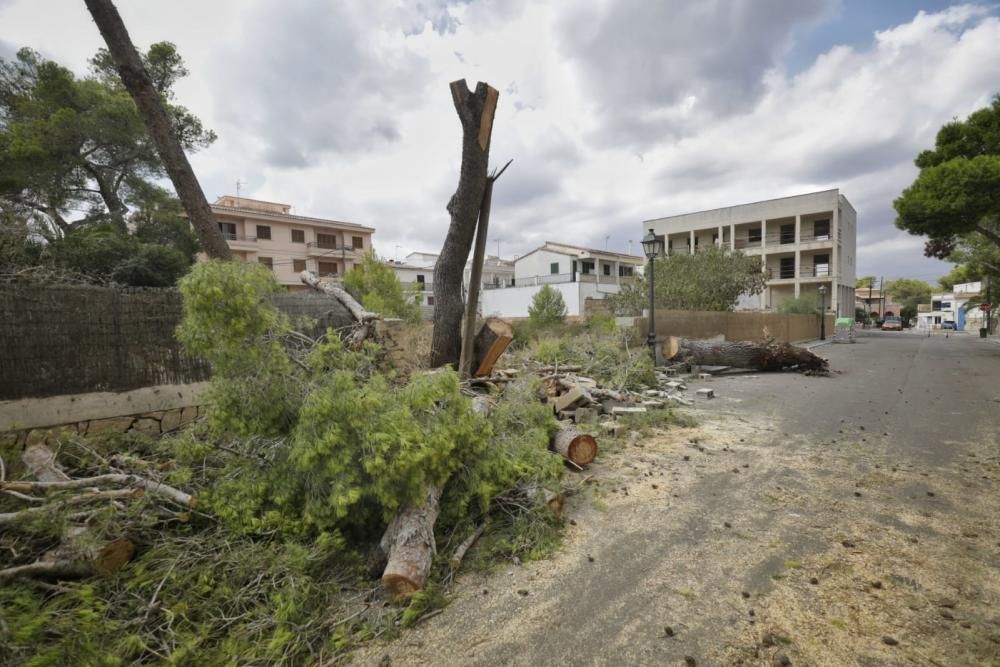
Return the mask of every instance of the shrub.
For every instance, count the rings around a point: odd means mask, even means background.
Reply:
[[[362,263],[347,273],[344,278],[344,288],[367,309],[387,317],[403,319],[410,322],[419,322],[422,317],[420,305],[420,293],[407,294],[395,273],[387,264],[379,259],[372,251],[366,255]]]
[[[567,313],[567,309],[561,292],[549,285],[543,285],[541,289],[535,294],[529,307],[529,319],[535,326],[544,327],[563,322]]]
[[[786,300],[780,304],[778,309],[780,313],[797,314],[817,314],[819,310],[819,304],[815,296],[811,295],[802,295],[802,296]]]

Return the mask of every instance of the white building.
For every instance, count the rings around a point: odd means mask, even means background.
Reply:
[[[644,262],[642,257],[609,251],[593,249],[552,242],[547,243],[513,261],[513,283],[507,288],[487,288],[482,293],[480,310],[485,316],[527,317],[529,307],[535,294],[547,283],[562,294],[569,316],[583,316],[586,298],[604,298],[609,294],[615,294],[637,275]]]
[[[403,285],[404,289],[414,289],[421,292],[425,315],[432,316],[434,303],[433,288],[434,272],[439,255],[434,253],[412,252],[407,255],[403,261],[390,261],[389,264]],[[488,256],[484,259],[481,290],[506,288],[512,286],[514,279],[514,262],[495,256]],[[464,271],[463,282],[463,298],[468,292],[468,287],[471,277],[471,267],[472,259],[471,252]]]
[[[980,301],[979,297],[982,290],[982,283],[978,281],[954,285],[951,292],[932,294],[930,305],[922,304],[918,309],[918,317],[917,327],[923,329],[941,329],[944,322],[954,322],[956,330],[965,331],[977,331],[984,326],[985,318],[983,313],[976,308],[968,308],[967,305],[970,301],[976,304]]]
[[[738,309],[765,310],[779,307],[785,300],[813,294],[819,302],[818,287],[825,284],[827,306],[839,316],[853,316],[856,264],[856,212],[845,196],[836,189],[704,211],[648,220],[643,223],[643,236],[651,229],[664,239],[668,254],[693,253],[713,245],[762,257],[763,270],[767,275],[767,287],[762,294],[741,299]]]

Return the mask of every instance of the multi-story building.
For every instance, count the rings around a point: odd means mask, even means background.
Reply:
[[[324,275],[341,276],[362,261],[366,253],[372,251],[371,239],[374,229],[359,224],[292,214],[291,205],[232,196],[222,196],[211,207],[235,259],[250,262],[256,261],[271,268],[279,282],[292,290],[304,288],[298,275],[301,271],[308,270]]]
[[[405,289],[421,292],[425,316],[429,317],[433,315],[434,298],[433,293],[433,280],[434,272],[439,255],[425,252],[411,252],[401,261],[390,261],[389,263]],[[487,256],[484,260],[481,283],[481,289],[496,289],[510,286],[513,282],[514,266],[512,261],[493,256]],[[471,278],[472,257],[471,252],[463,273],[463,298],[467,293]]]
[[[981,294],[983,287],[980,281],[954,285],[951,292],[932,294],[930,304],[922,304],[918,306],[917,323],[918,328],[925,329],[941,329],[943,324],[947,322],[953,324],[955,329],[962,331],[975,331],[984,326],[985,316],[978,308],[967,307],[970,301],[975,305],[981,302]]]
[[[619,293],[622,285],[631,281],[639,273],[644,261],[643,257],[603,250],[586,248],[554,242],[547,243],[514,260],[512,280],[507,288],[493,288],[489,285],[482,295],[480,311],[485,315],[496,315],[508,317],[526,317],[533,297],[545,285],[550,285],[562,294],[569,316],[580,316],[585,314],[586,299],[604,299],[607,295]]]
[[[811,294],[819,302],[818,287],[826,286],[825,299],[827,306],[839,316],[853,316],[856,266],[856,212],[845,196],[836,189],[648,220],[643,223],[642,235],[651,229],[664,239],[668,254],[693,253],[713,245],[762,257],[762,270],[767,274],[767,285],[763,294],[741,298],[738,309],[764,310],[776,308],[789,299]]]

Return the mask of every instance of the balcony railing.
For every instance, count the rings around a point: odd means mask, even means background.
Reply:
[[[578,282],[583,283],[612,284],[627,284],[635,279],[635,277],[607,275],[591,273],[586,274],[578,272],[576,273],[539,275],[531,277],[521,277],[516,279],[516,284],[509,286],[516,287]]]
[[[229,232],[221,232],[224,239],[228,241],[239,242],[248,242],[253,243],[257,242],[257,237],[247,236],[240,234]]]
[[[338,250],[340,249],[336,243],[315,241],[306,243],[308,248],[315,248],[327,250]]]
[[[810,267],[801,267],[800,270],[799,275],[803,277],[830,277],[832,274],[829,265],[817,265]]]

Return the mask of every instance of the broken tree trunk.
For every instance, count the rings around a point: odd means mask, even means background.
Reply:
[[[499,358],[513,340],[513,328],[509,322],[496,318],[490,318],[485,321],[474,340],[473,351],[473,366],[476,371],[472,374],[477,377],[489,375],[492,371]]]
[[[410,595],[422,589],[428,578],[436,548],[434,526],[439,513],[439,502],[443,489],[440,485],[428,485],[422,503],[404,508],[393,518],[380,541],[380,552],[388,556],[381,580],[386,591],[393,596]],[[474,411],[484,416],[490,411],[491,403],[485,396],[477,396],[472,401]]]
[[[133,98],[191,223],[202,249],[210,258],[231,259],[232,255],[208,202],[185,154],[173,123],[164,106],[161,95],[154,85],[112,0],[84,0],[107,45],[125,88]]]
[[[335,299],[347,309],[356,322],[357,328],[346,337],[346,342],[351,346],[357,346],[375,334],[375,322],[380,318],[379,314],[367,310],[345,290],[329,278],[321,278],[311,271],[306,270],[300,273],[300,280],[307,285]]]
[[[431,367],[446,365],[459,366],[461,349],[462,319],[465,310],[462,295],[462,286],[464,271],[472,244],[487,182],[487,172],[491,134],[499,91],[480,81],[474,94],[469,90],[463,78],[450,84],[453,102],[461,122],[463,133],[461,170],[458,186],[447,206],[451,221],[434,273],[435,316],[431,344]]]
[[[557,430],[552,439],[552,448],[567,460],[580,467],[588,464],[596,458],[598,447],[596,439],[589,434],[567,429],[567,430]]]
[[[126,538],[119,538],[105,544],[100,550],[82,557],[78,554],[73,558],[63,558],[56,554],[50,559],[0,570],[0,583],[20,578],[69,579],[77,579],[95,576],[107,576],[120,569],[133,559],[136,551],[135,544]]]
[[[670,360],[686,360],[701,365],[721,365],[765,371],[778,371],[793,367],[802,370],[828,372],[828,360],[813,354],[810,350],[770,339],[757,342],[749,341],[720,342],[716,341],[703,341],[670,336],[663,341],[662,350],[664,358]]]

